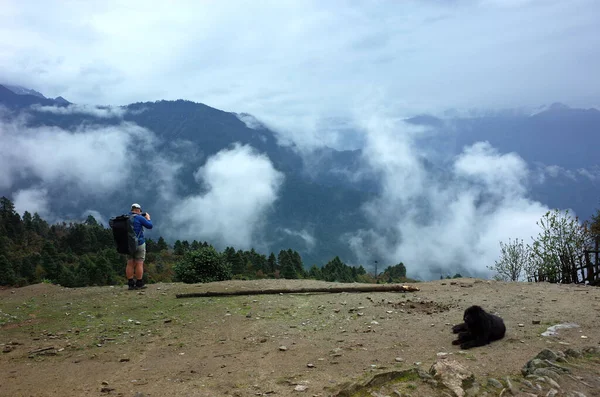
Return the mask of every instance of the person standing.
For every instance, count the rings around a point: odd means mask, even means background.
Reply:
[[[144,235],[144,228],[152,230],[153,226],[149,213],[142,213],[141,206],[135,202],[131,207],[129,214],[132,218],[134,232],[137,238],[137,248],[134,255],[129,255],[126,268],[126,275],[128,282],[128,290],[145,289],[146,287],[143,281],[144,264],[146,253],[146,247]]]

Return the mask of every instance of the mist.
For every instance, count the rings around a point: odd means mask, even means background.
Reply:
[[[405,263],[409,276],[425,279],[457,274],[485,277],[492,275],[489,267],[499,258],[499,242],[517,238],[528,240],[539,232],[536,222],[549,208],[528,198],[528,187],[533,179],[527,163],[515,153],[500,153],[487,142],[479,142],[467,148],[447,162],[441,162],[428,150],[420,149],[417,141],[426,131],[406,124],[401,120],[374,114],[356,121],[364,129],[366,142],[363,160],[366,169],[377,176],[381,191],[377,198],[366,203],[362,209],[371,223],[344,237],[361,263],[370,268],[374,261],[390,264]]]

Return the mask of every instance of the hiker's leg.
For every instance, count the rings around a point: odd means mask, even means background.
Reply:
[[[143,268],[144,260],[136,259],[135,262],[135,275],[137,280],[142,280],[143,276]]]
[[[134,271],[135,265],[134,259],[130,258],[132,259],[128,259],[126,269],[126,276],[128,280],[133,279],[134,275]]]

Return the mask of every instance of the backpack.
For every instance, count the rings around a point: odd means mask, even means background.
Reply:
[[[109,226],[111,227],[116,246],[117,252],[124,254],[134,255],[137,249],[138,243],[138,238],[134,230],[133,225],[135,215],[124,214],[111,218],[109,221]]]

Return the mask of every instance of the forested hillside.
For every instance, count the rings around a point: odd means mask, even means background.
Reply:
[[[117,253],[111,229],[104,227],[91,215],[83,222],[49,224],[36,213],[25,212],[23,217],[15,212],[13,203],[3,196],[0,200],[0,285],[22,286],[42,282],[50,282],[69,287],[78,287],[108,285],[122,285],[125,281],[124,272],[127,257]],[[288,279],[307,278],[329,281],[348,282],[396,282],[406,280],[406,269],[403,263],[393,266],[387,266],[377,279],[368,274],[362,266],[356,267],[348,266],[336,256],[322,266],[314,265],[307,271],[299,253],[291,249],[282,250],[276,255],[273,251],[269,255],[258,253],[253,249],[245,251],[229,246],[220,253],[208,242],[177,240],[172,247],[161,236],[157,240],[147,239],[147,253],[144,278],[150,283],[178,281],[191,282],[207,281],[213,276],[208,273],[208,279],[186,280],[176,270],[187,266],[199,255],[211,255],[216,256],[226,275],[225,279],[284,278]],[[199,263],[199,270],[207,264]]]

